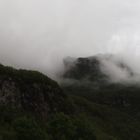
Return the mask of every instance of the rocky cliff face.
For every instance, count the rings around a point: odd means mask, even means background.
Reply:
[[[68,108],[66,107],[67,97],[60,88],[57,83],[40,73],[39,72],[22,70],[16,70],[12,68],[8,67],[3,67],[5,66],[0,65],[0,105],[3,106],[9,106],[13,108],[33,113],[38,116],[40,116],[44,118],[46,118],[49,112],[50,113],[60,111],[68,111]]]

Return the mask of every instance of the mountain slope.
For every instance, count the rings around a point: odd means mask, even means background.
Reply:
[[[103,73],[101,67],[101,61],[95,57],[90,57],[88,58],[72,59],[65,63],[67,66],[65,73],[63,75],[63,81],[60,86],[57,83],[46,76],[36,71],[18,70],[0,65],[0,140],[28,140],[32,139],[37,140],[139,140],[140,136],[140,126],[139,111],[140,107],[139,100],[140,98],[139,93],[140,89],[138,85],[134,85],[111,82],[107,74]],[[123,64],[118,63],[119,67],[128,71],[129,75],[133,75],[130,68]]]
[[[74,60],[70,62],[67,60],[65,60],[65,71],[63,75],[62,74],[63,79],[61,84],[66,93],[83,96],[92,101],[99,103],[106,104],[120,108],[132,111],[132,107],[135,110],[139,110],[140,108],[139,102],[140,98],[139,91],[140,93],[140,87],[138,83],[137,84],[125,81],[127,79],[125,79],[118,81],[112,80],[112,75],[110,78],[109,72],[103,71],[104,70],[108,68],[106,67],[105,67],[103,62],[106,61],[110,64],[111,61],[114,65],[115,65],[122,71],[124,71],[131,77],[135,76],[132,70],[128,65],[124,63],[119,60],[118,62],[114,56],[106,55],[105,56],[99,55],[101,56],[97,56],[85,58],[81,58],[73,59]],[[115,74],[114,69],[111,69],[110,72]]]
[[[62,111],[67,111],[71,109],[66,109],[66,103],[67,97],[63,92],[56,82],[52,80],[46,76],[40,73],[35,71],[19,70],[14,69],[9,67],[5,67],[2,65],[0,65],[0,105],[3,106],[10,106],[10,107],[26,111],[31,112],[43,118],[47,118],[48,114],[53,112]]]
[[[140,121],[139,117],[140,103],[139,104],[140,98],[140,87],[138,82],[135,83],[132,79],[134,78],[135,74],[131,68],[127,64],[122,61],[117,59],[113,56],[109,55],[101,55],[97,56],[89,57],[87,58],[67,59],[64,61],[65,69],[64,73],[60,76],[62,76],[61,86],[65,92],[73,98],[74,102],[77,106],[78,113],[86,114],[86,117],[91,121],[94,126],[97,137],[97,139],[102,140],[109,140],[107,139],[116,140],[139,140],[140,136]],[[112,78],[116,78],[116,74],[119,72],[120,76],[117,80]],[[129,77],[132,81],[128,82]],[[109,69],[112,68],[114,69]]]
[[[89,127],[88,122],[86,119],[76,116],[75,112],[75,108],[72,102],[72,98],[69,97],[65,94],[57,83],[46,76],[38,72],[34,71],[21,70],[17,70],[13,68],[0,65],[0,140],[32,140],[30,139],[39,140],[72,140],[70,139],[77,140],[77,139],[84,140],[97,140],[93,130],[93,126]]]

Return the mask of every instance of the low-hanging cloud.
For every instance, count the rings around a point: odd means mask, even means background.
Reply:
[[[137,0],[119,0],[115,1],[109,0],[104,1],[104,0],[58,0],[12,0],[14,1],[6,0],[0,0],[0,62],[6,65],[14,66],[18,68],[22,68],[35,69],[47,74],[52,75],[61,67],[63,57],[70,56],[88,56],[93,55],[99,53],[113,53],[121,55],[126,62],[138,73],[140,70],[140,66],[138,65],[140,57],[140,2]]]

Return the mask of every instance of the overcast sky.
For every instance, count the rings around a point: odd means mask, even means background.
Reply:
[[[10,65],[22,68],[36,69],[46,73],[49,71],[55,71],[62,60],[63,57],[70,56],[88,56],[93,55],[99,53],[118,53],[122,54],[127,57],[133,55],[135,62],[140,55],[140,0],[71,0],[0,0],[0,62],[7,65]]]

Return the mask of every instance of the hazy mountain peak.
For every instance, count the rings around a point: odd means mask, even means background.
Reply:
[[[139,82],[139,75],[135,73],[131,67],[120,57],[115,55],[109,54],[101,54],[97,55],[83,58],[81,57],[77,58],[73,58],[69,57],[65,59],[64,58],[64,63],[65,71],[63,75],[64,78],[72,79],[77,80],[88,80],[92,82],[103,81],[113,82],[118,83],[122,82],[129,83],[135,83]]]

